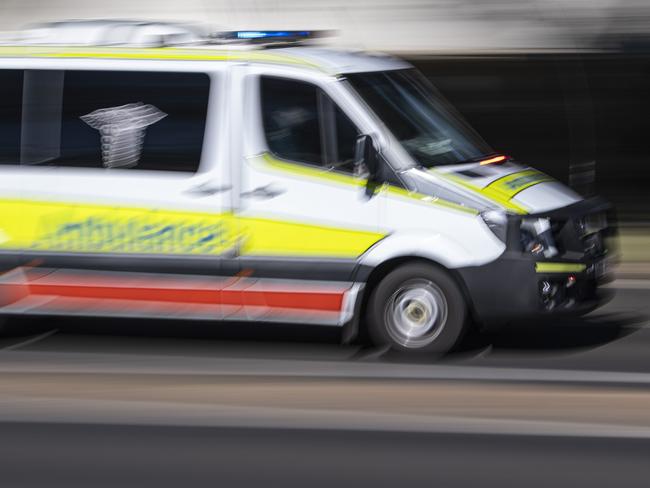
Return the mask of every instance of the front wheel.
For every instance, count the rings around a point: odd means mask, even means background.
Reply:
[[[388,346],[392,349],[403,352],[420,352],[444,354],[453,348],[461,339],[466,327],[467,313],[467,304],[459,287],[449,274],[436,266],[422,263],[411,263],[398,268],[388,274],[372,292],[367,309],[366,320],[369,336],[376,346]]]

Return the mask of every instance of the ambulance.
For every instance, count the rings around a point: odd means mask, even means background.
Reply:
[[[610,206],[600,198],[584,198],[551,177],[488,146],[417,69],[402,60],[378,54],[327,49],[304,42],[310,32],[240,31],[204,37],[180,25],[131,21],[77,21],[37,26],[13,45],[0,45],[0,311],[4,315],[72,315],[295,323],[339,327],[346,342],[362,333],[378,346],[408,353],[445,353],[455,346],[470,325],[589,312],[603,302],[599,288],[607,269]]]

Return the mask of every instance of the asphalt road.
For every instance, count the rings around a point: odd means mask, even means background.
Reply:
[[[459,351],[444,358],[428,358],[412,361],[355,345],[339,346],[337,331],[294,326],[189,324],[184,322],[47,319],[22,322],[20,333],[0,339],[0,486],[276,486],[387,486],[438,485],[443,486],[647,486],[650,475],[650,322],[650,290],[644,282],[629,281],[608,306],[584,318],[533,324],[513,324],[500,330],[471,335]]]
[[[391,433],[371,432],[126,426],[122,425],[2,424],[0,446],[2,487],[144,487],[244,486],[321,487],[345,486],[370,487],[423,486],[430,487],[516,486],[535,487],[563,486],[578,487],[647,486],[648,471],[647,460],[650,444],[648,440],[609,440],[605,442],[577,438],[565,439],[529,437]]]

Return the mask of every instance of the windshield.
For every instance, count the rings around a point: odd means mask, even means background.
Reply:
[[[419,165],[426,167],[466,162],[483,157],[494,152],[426,79],[414,69],[346,74],[348,81],[392,133],[404,148]]]

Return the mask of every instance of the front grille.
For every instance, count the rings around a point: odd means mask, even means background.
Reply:
[[[582,239],[586,256],[590,258],[597,258],[606,254],[606,250],[604,238],[602,234],[602,230],[585,236]]]
[[[601,258],[608,252],[606,239],[611,233],[611,228],[608,224],[607,218],[604,212],[600,212],[566,219],[555,219],[551,221],[551,227],[556,245],[560,256],[575,258],[585,258],[589,260],[595,260]]]
[[[591,278],[579,278],[573,282],[568,282],[567,277],[552,277],[546,276],[538,282],[538,288],[539,305],[543,310],[550,311],[561,309],[570,310],[577,305],[593,300],[597,298],[597,281]]]

